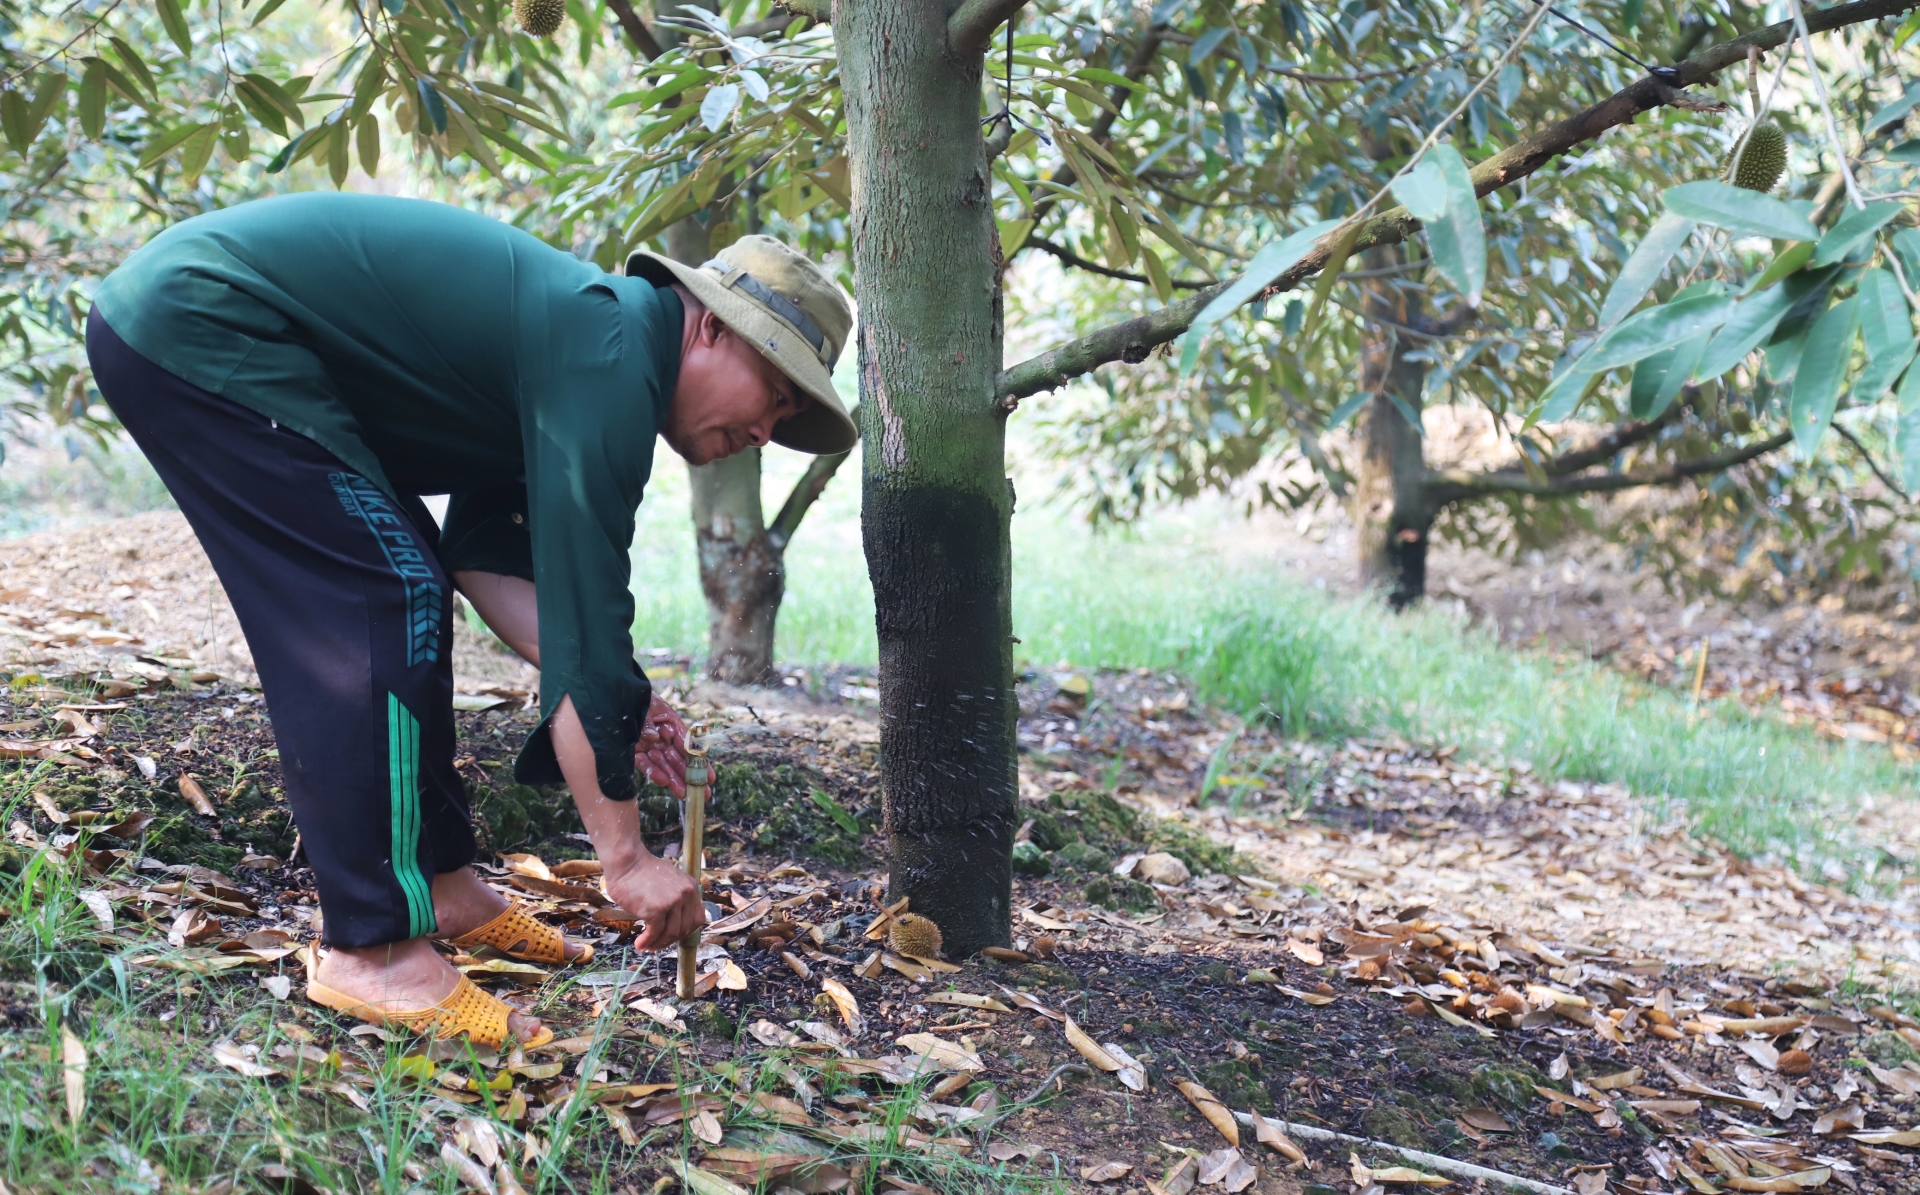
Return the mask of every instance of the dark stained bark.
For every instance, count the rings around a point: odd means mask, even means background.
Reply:
[[[1422,324],[1417,293],[1397,286],[1391,276],[1370,280],[1366,288],[1367,340],[1361,358],[1361,388],[1373,395],[1365,410],[1361,430],[1361,453],[1352,501],[1352,514],[1357,530],[1360,582],[1382,589],[1393,609],[1402,609],[1424,597],[1427,548],[1435,510],[1426,500],[1424,443],[1420,428],[1408,418],[1420,414],[1427,366],[1409,357],[1415,342],[1408,330]],[[1367,269],[1383,269],[1395,263],[1392,251],[1375,249],[1365,255]]]
[[[847,112],[863,429],[863,538],[874,590],[880,659],[881,757],[892,894],[941,925],[949,953],[958,957],[1010,940],[1011,854],[1016,792],[1009,535],[1013,496],[1004,472],[1004,422],[994,400],[1002,333],[987,162],[974,99],[981,90],[981,57],[951,49],[944,3],[839,3],[833,15]]]

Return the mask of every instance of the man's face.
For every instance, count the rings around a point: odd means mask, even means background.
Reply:
[[[769,442],[775,424],[801,411],[813,401],[796,384],[715,315],[703,308],[691,321],[684,338],[680,372],[663,438],[690,464],[702,465]]]

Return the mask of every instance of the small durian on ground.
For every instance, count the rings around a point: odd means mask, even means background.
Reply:
[[[1778,124],[1770,120],[1761,120],[1746,137],[1744,151],[1737,144],[1725,167],[1724,178],[1737,187],[1763,193],[1770,192],[1778,183],[1786,166],[1786,140],[1784,132]]]
[[[516,20],[522,29],[537,37],[550,37],[560,28],[565,16],[565,0],[514,0],[513,9]]]
[[[937,924],[928,917],[911,913],[902,913],[893,922],[888,931],[889,944],[896,953],[912,957],[937,958],[943,944],[942,934]]]

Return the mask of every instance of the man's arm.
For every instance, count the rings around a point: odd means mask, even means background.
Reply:
[[[535,584],[523,578],[473,570],[461,570],[450,574],[455,586],[471,603],[484,622],[514,652],[535,667],[539,668],[538,611]]]
[[[637,950],[663,949],[677,943],[705,923],[705,911],[698,888],[683,869],[650,853],[646,848],[640,830],[637,801],[612,801],[603,796],[597,781],[595,756],[569,696],[562,699],[552,718],[551,731],[556,758],[603,868],[607,893],[619,906],[646,920],[646,931],[634,942]]]

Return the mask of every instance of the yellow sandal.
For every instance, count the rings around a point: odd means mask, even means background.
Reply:
[[[566,955],[566,937],[563,932],[540,921],[527,912],[525,906],[516,902],[510,904],[504,912],[481,927],[449,940],[454,947],[470,951],[479,945],[488,945],[515,959],[550,965],[585,964],[594,957],[593,947],[588,943],[578,958],[569,959]]]
[[[475,1047],[498,1051],[510,1037],[508,1017],[513,1010],[504,1002],[483,991],[463,975],[452,992],[435,1005],[403,1011],[386,1011],[311,980],[306,989],[307,998],[314,1003],[381,1027],[394,1027],[436,1039],[446,1039],[465,1034]],[[553,1031],[544,1024],[534,1038],[520,1044],[523,1049],[537,1048],[553,1041]]]

